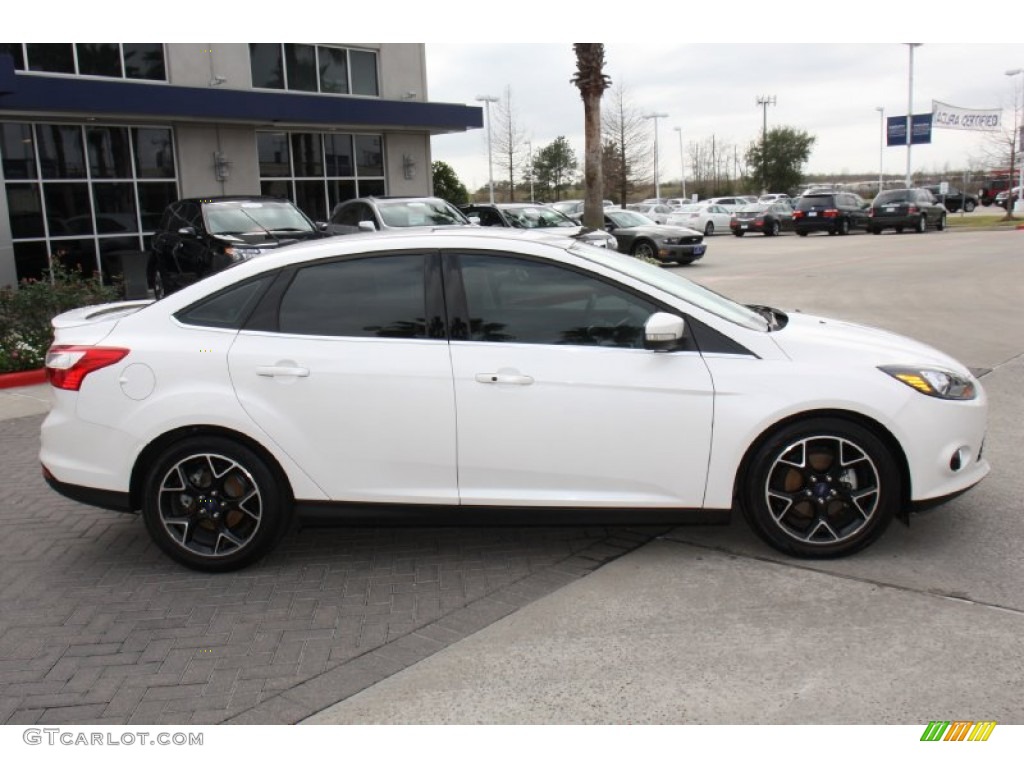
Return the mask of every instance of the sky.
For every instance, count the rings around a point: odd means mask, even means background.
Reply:
[[[658,122],[659,176],[663,185],[680,177],[680,126],[686,156],[690,142],[719,141],[745,148],[760,136],[764,114],[757,97],[774,97],[775,103],[767,107],[767,128],[788,126],[817,137],[805,169],[806,173],[853,173],[876,179],[880,168],[902,177],[906,173],[907,147],[882,148],[881,106],[886,116],[906,115],[909,95],[909,46],[898,42],[761,43],[645,42],[641,43],[606,43],[606,73],[626,90],[627,98],[641,113],[667,113]],[[429,100],[484,106],[475,100],[478,95],[503,96],[510,87],[516,123],[532,141],[534,151],[564,134],[583,165],[583,110],[578,90],[569,82],[576,67],[571,43],[426,43]],[[1024,76],[1006,76],[1005,71],[1024,67],[1024,43],[927,42],[914,50],[913,113],[932,112],[932,100],[972,109],[1002,108],[1011,126],[1014,103],[1021,104]],[[912,171],[939,175],[945,170],[984,166],[992,150],[988,133],[935,128],[930,145],[914,145],[911,154]],[[432,138],[433,159],[448,162],[471,191],[488,183],[486,129]],[[789,5],[794,17],[801,5]]]

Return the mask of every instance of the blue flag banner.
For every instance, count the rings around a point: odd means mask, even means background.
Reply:
[[[931,144],[932,114],[912,115],[912,131],[911,144]],[[903,146],[907,145],[906,134],[906,116],[887,117],[887,146]]]

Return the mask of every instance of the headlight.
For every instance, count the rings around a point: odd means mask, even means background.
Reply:
[[[879,369],[923,394],[943,399],[952,400],[970,400],[976,398],[976,390],[972,381],[956,373],[946,370],[934,368],[917,368],[898,366],[883,366]]]
[[[671,238],[665,238],[660,241],[667,245],[675,245],[680,244],[682,238],[675,237]]]
[[[225,253],[235,261],[244,261],[260,254],[264,251],[259,248],[249,248],[233,246],[225,247]]]

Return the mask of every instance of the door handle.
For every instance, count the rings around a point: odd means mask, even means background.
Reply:
[[[533,377],[527,375],[517,374],[495,373],[478,373],[475,377],[476,382],[487,384],[511,384],[525,386],[534,383]]]
[[[257,375],[268,377],[288,376],[301,377],[308,377],[310,372],[308,368],[285,365],[271,365],[269,366],[257,366],[256,371]]]

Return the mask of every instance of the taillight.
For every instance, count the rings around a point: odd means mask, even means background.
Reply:
[[[803,211],[798,210],[793,212],[793,218],[796,219],[802,218],[805,216],[805,212]]]
[[[130,350],[123,348],[67,345],[52,345],[47,353],[45,362],[48,380],[55,388],[78,391],[85,377],[90,373],[118,362],[129,354]]]
[[[756,217],[754,221],[755,224],[762,224],[765,222],[764,221],[763,217]]]
[[[823,212],[823,216],[829,218],[834,218],[839,215],[839,211],[835,209],[828,209]]]
[[[918,209],[915,205],[909,205],[907,211],[909,213],[915,213],[919,210]]]

